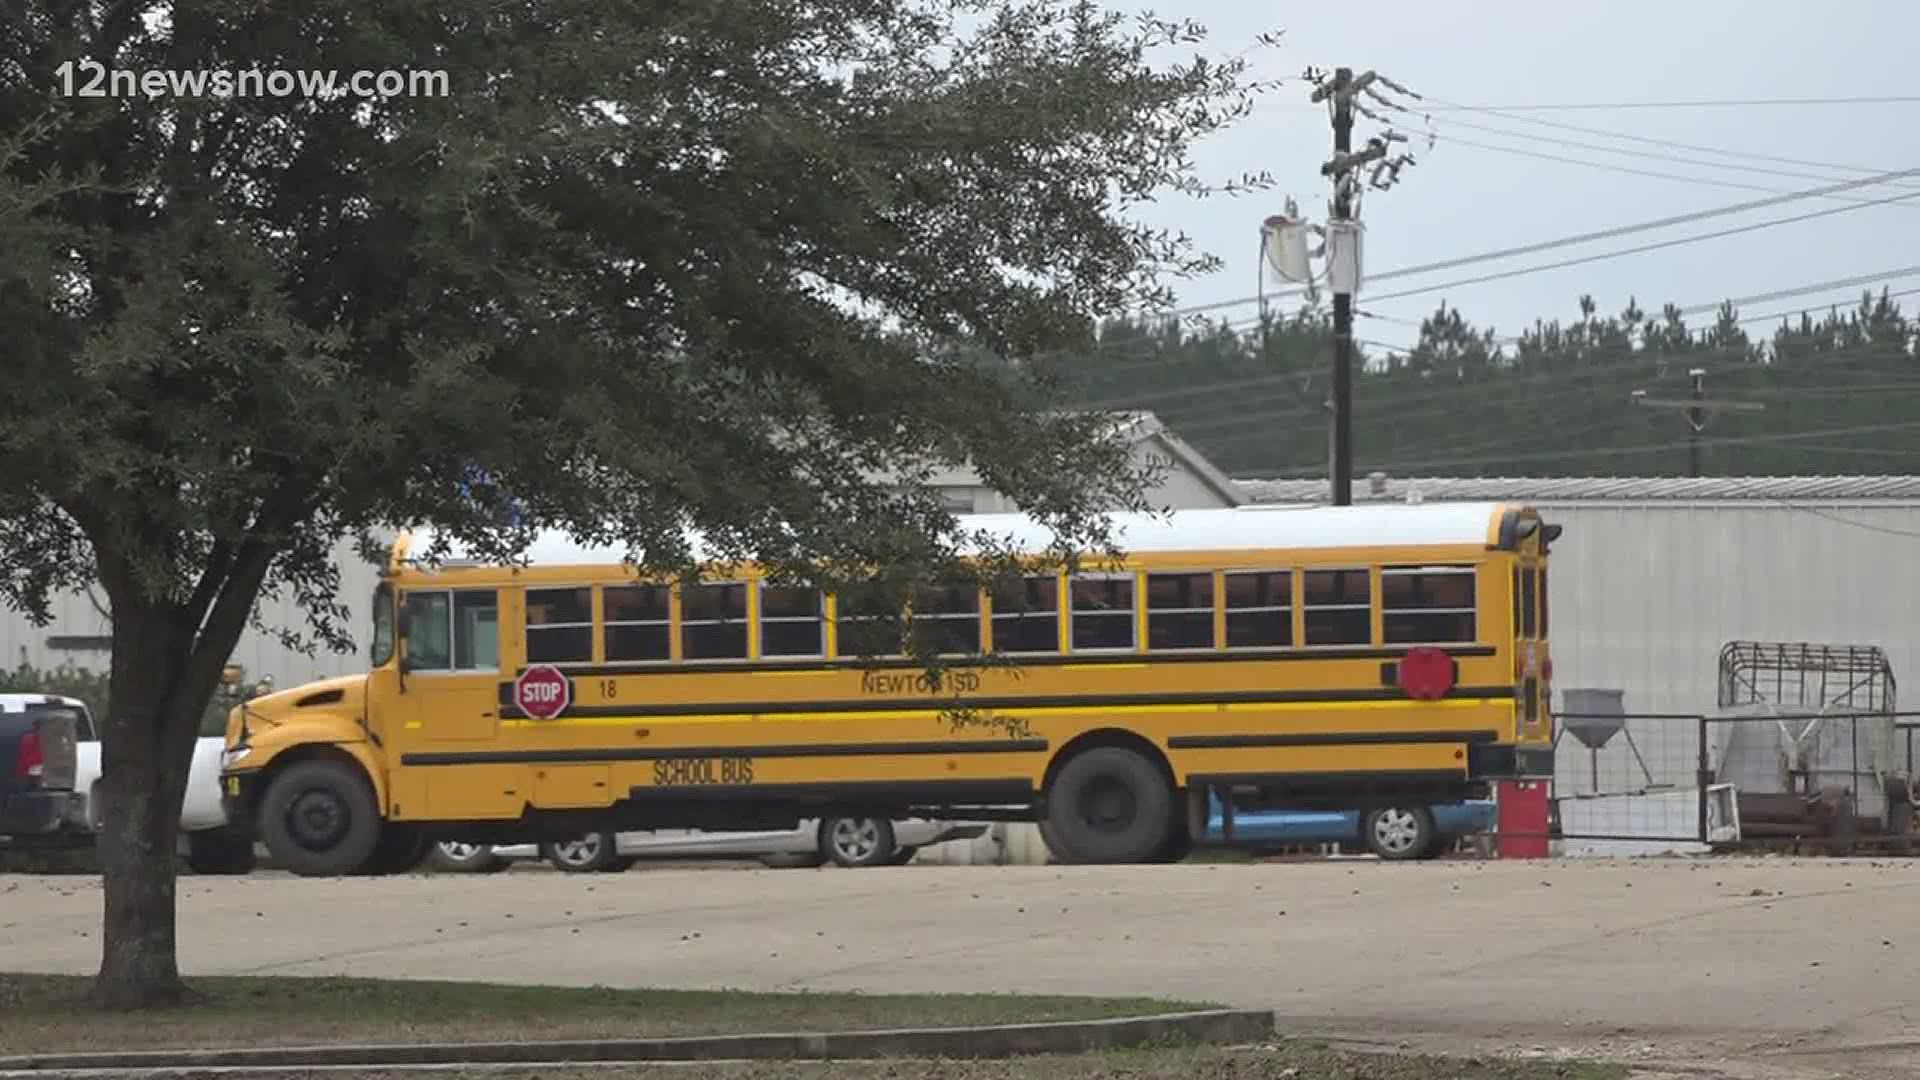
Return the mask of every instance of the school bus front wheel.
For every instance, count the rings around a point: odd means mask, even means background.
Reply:
[[[275,863],[300,876],[345,876],[359,872],[373,860],[383,837],[383,823],[370,785],[358,769],[336,760],[309,760],[291,764],[271,777],[259,808],[259,831]]]

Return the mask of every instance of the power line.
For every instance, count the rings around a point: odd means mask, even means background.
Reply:
[[[1511,113],[1496,107],[1478,107],[1428,98],[1450,110],[1477,112],[1507,118],[1516,122],[1642,144],[1765,162],[1827,169],[1838,172],[1873,173],[1884,171],[1880,168],[1737,150],[1717,146],[1652,137]]]
[[[1651,151],[1628,149],[1580,140],[1519,132],[1464,120],[1448,120],[1449,125],[1463,127],[1505,137],[1548,143],[1597,152],[1642,158],[1697,167],[1747,172],[1831,183],[1835,177],[1798,169],[1782,169],[1756,165],[1720,162]],[[1829,172],[1836,171],[1834,166],[1816,166]],[[1448,138],[1443,132],[1440,138]]]
[[[1788,202],[1888,183],[1894,180],[1920,176],[1920,168],[1910,168],[1877,174],[1867,178],[1789,192],[1765,198],[1604,229],[1401,269],[1369,276],[1369,280],[1378,281],[1427,273],[1511,257],[1538,253],[1562,247],[1623,236],[1776,206]]]
[[[1840,106],[1886,104],[1920,104],[1920,95],[1857,95],[1853,96],[1630,101],[1586,103],[1544,103],[1481,105],[1455,105],[1436,103],[1425,111],[1482,111],[1505,112],[1582,111],[1613,111],[1658,109]]]
[[[1473,408],[1520,404],[1532,400],[1541,388],[1557,382],[1594,381],[1646,372],[1651,362],[1700,364],[1728,358],[1744,360],[1745,346],[1727,346],[1661,355],[1636,348],[1599,350],[1589,355],[1583,365],[1521,374],[1499,374],[1469,382],[1432,384],[1383,395],[1363,394],[1363,401],[1374,413],[1391,410],[1397,420],[1412,420],[1461,409],[1468,397]],[[1234,400],[1194,413],[1180,405],[1180,435],[1192,441],[1211,435],[1274,419],[1313,415],[1315,410],[1248,413],[1249,407],[1274,395],[1253,396],[1243,392],[1282,381],[1294,373],[1280,373],[1230,384],[1169,391],[1155,396],[1162,406],[1171,398],[1228,389],[1236,391]],[[1828,379],[1861,364],[1913,355],[1903,346],[1888,344],[1849,349],[1839,357],[1819,362],[1815,374]],[[1568,421],[1591,415],[1591,401],[1571,396],[1564,401]],[[1580,389],[1609,394],[1622,390],[1620,386],[1596,385]],[[1604,419],[1602,427],[1614,425],[1615,419]],[[1753,370],[1748,364],[1737,370]]]
[[[1803,308],[1786,310],[1747,317],[1737,320],[1743,323],[1751,321],[1765,321],[1775,319],[1787,319],[1797,315],[1811,315],[1809,310]],[[1883,293],[1886,299],[1892,299],[1911,295],[1920,294],[1920,287],[1891,291]]]
[[[1875,273],[1849,276],[1801,286],[1786,288],[1713,302],[1677,308],[1680,314],[1695,314],[1718,309],[1723,304],[1737,306],[1752,303],[1759,303],[1838,288],[1876,284],[1920,274],[1920,264]]]
[[[1763,209],[1802,199],[1813,198],[1920,176],[1920,168],[1907,168],[1822,186],[1796,190],[1759,199],[1618,226],[1392,270],[1367,276],[1369,282],[1392,280],[1551,250]],[[1263,298],[1257,294],[1227,300],[1188,306],[1165,313],[1163,319],[1255,304]],[[1303,288],[1278,292],[1273,298],[1302,295]],[[1782,224],[1800,219],[1786,219]]]
[[[1855,275],[1726,299],[1676,307],[1677,314],[1686,315],[1718,310],[1723,304],[1737,306],[1856,285],[1872,284],[1920,273],[1920,264],[1871,274]],[[1232,381],[1156,391],[1156,399],[1163,400],[1228,391],[1259,389],[1284,383],[1297,383],[1311,373],[1291,370],[1263,374]],[[1643,348],[1607,353],[1623,359],[1623,364],[1581,368],[1581,374],[1596,375],[1637,368],[1648,358]],[[1107,408],[1137,402],[1137,394],[1124,393],[1077,404],[1083,408]],[[1808,313],[1805,308],[1738,317],[1733,322],[1742,325]],[[1103,375],[1123,374],[1166,364],[1165,358],[1158,358],[1104,369]],[[1362,310],[1355,312],[1362,317],[1420,327],[1424,321],[1383,316]],[[1552,371],[1503,377],[1511,383],[1555,376]],[[1727,349],[1716,349],[1711,352],[1667,355],[1702,360],[1724,355]],[[1412,348],[1368,339],[1360,343],[1410,354]],[[1513,335],[1495,335],[1491,341],[1496,345],[1517,345],[1524,339]],[[1920,288],[1885,293],[1889,299],[1920,292]],[[1233,337],[1242,338],[1258,329],[1257,325],[1231,332]],[[1375,406],[1387,403],[1371,399],[1367,404]],[[1710,329],[1702,327],[1691,331],[1700,334]]]
[[[1370,298],[1376,302],[1501,280],[1680,246],[1854,211],[1868,206],[1902,201],[1920,196],[1920,189],[1868,202],[1847,205],[1705,233],[1526,267],[1483,275],[1473,278],[1404,290]],[[1919,174],[1920,170],[1907,170]]]
[[[1718,311],[1723,306],[1740,306],[1860,285],[1888,285],[1894,280],[1920,274],[1920,264],[1871,274],[1858,275],[1743,296],[1677,307],[1673,310],[1681,316]],[[1741,325],[1812,313],[1810,307],[1803,306],[1774,312],[1740,316],[1732,321]],[[1361,311],[1362,317],[1419,328],[1424,326],[1425,321]],[[1497,345],[1518,345],[1524,340],[1521,336],[1495,334],[1490,340]],[[1920,293],[1920,288],[1909,288],[1896,291],[1883,291],[1882,295],[1888,300]],[[1705,332],[1711,328],[1699,327],[1691,332]],[[1826,306],[1839,302],[1837,298]]]
[[[1845,435],[1880,433],[1920,428],[1920,419],[1900,422],[1821,429],[1811,431],[1753,436],[1734,436],[1705,440],[1705,446],[1766,445]],[[1594,456],[1627,456],[1686,448],[1690,444],[1684,440],[1670,443],[1614,448],[1585,448],[1560,451],[1527,451],[1525,456],[1537,460],[1554,460]],[[1410,468],[1427,468],[1435,465],[1466,466],[1489,463],[1501,463],[1511,460],[1513,453],[1503,455],[1469,459],[1407,461],[1372,465],[1372,469],[1403,472]]]
[[[1450,135],[1441,134],[1435,138],[1442,143],[1586,167],[1601,171],[1676,181],[1685,183],[1759,192],[1784,193],[1782,188],[1710,177],[1684,175],[1604,162],[1597,162],[1546,152],[1486,143]],[[1844,195],[1828,195],[1820,197],[1851,202],[1862,201]]]

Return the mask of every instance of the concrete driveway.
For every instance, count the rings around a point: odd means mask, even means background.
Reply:
[[[1920,862],[1747,859],[1384,864],[1363,862],[1118,868],[936,867],[843,871],[641,869],[614,876],[518,871],[495,877],[305,880],[281,876],[181,880],[181,961],[189,974],[328,974],[677,987],[1153,994],[1276,1009],[1290,1028],[1361,1039],[1493,1049],[1576,1050],[1714,1063],[1758,1060],[1812,1066],[1871,1049],[1875,1066],[1915,1052],[1886,1043],[1912,1037],[1920,940]],[[0,877],[0,968],[83,974],[98,964],[100,892],[92,878]]]

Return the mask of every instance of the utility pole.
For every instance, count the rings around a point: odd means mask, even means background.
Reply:
[[[1703,446],[1701,437],[1705,429],[1709,413],[1714,412],[1758,413],[1766,409],[1763,403],[1724,400],[1711,402],[1705,398],[1704,380],[1707,370],[1698,367],[1690,369],[1691,393],[1687,399],[1664,399],[1647,397],[1645,389],[1632,391],[1632,399],[1637,405],[1650,408],[1682,410],[1689,426],[1688,451],[1688,477],[1701,476]]]
[[[1378,121],[1385,118],[1366,102],[1390,110],[1406,110],[1382,92],[1381,87],[1412,96],[1406,88],[1371,70],[1356,75],[1349,67],[1339,67],[1330,76],[1310,68],[1306,77],[1316,85],[1311,100],[1329,104],[1333,131],[1333,157],[1320,170],[1334,185],[1325,245],[1328,287],[1333,296],[1333,336],[1329,446],[1331,501],[1334,506],[1350,506],[1353,468],[1352,432],[1353,304],[1361,282],[1361,235],[1356,197],[1363,182],[1381,191],[1391,186],[1402,168],[1413,163],[1412,154],[1392,154],[1392,144],[1406,138],[1390,130],[1371,138],[1357,153],[1352,146],[1356,111]]]
[[[1333,348],[1330,474],[1332,506],[1346,506],[1351,504],[1352,458],[1352,408],[1353,298],[1350,291],[1335,291],[1333,298]],[[1349,67],[1337,68],[1331,85],[1334,164],[1343,163],[1350,154],[1353,119],[1352,87],[1354,74]],[[1342,170],[1334,174],[1333,222],[1346,222],[1352,219],[1352,195]]]

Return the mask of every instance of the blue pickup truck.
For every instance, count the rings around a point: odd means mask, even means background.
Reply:
[[[1482,800],[1429,805],[1385,806],[1366,810],[1292,810],[1235,808],[1230,838],[1218,796],[1210,796],[1206,844],[1253,849],[1320,843],[1347,845],[1389,860],[1431,859],[1449,850],[1459,838],[1492,830],[1495,818],[1493,802]]]

